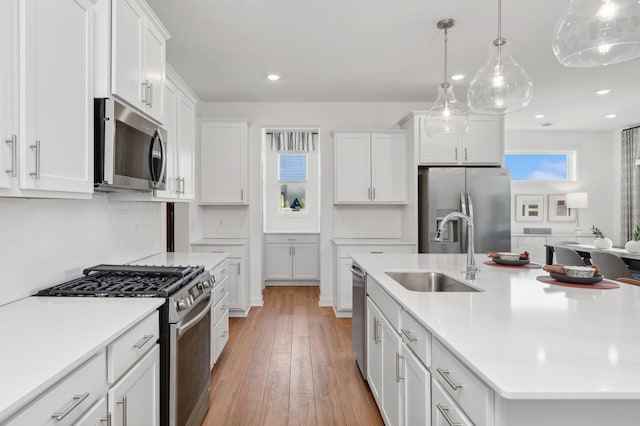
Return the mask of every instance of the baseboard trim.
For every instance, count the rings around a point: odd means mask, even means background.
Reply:
[[[251,306],[260,307],[264,306],[264,302],[262,298],[256,298],[251,300]]]
[[[265,282],[265,287],[272,286],[315,286],[319,286],[319,282],[315,281],[269,281]]]
[[[352,311],[341,311],[336,309],[334,305],[333,310],[336,317],[337,318],[352,318]]]
[[[333,307],[333,303],[331,298],[326,298],[320,297],[318,303],[319,306],[326,307],[330,306]]]

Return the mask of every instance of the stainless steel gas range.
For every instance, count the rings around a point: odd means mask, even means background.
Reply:
[[[200,425],[209,407],[210,387],[211,292],[215,279],[201,266],[175,267],[171,266],[98,265],[83,271],[84,276],[38,292],[38,296],[125,297],[163,297],[167,299],[160,311],[160,395],[161,425],[168,426]]]

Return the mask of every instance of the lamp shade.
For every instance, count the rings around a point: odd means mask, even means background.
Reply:
[[[576,192],[574,193],[566,193],[566,206],[569,208],[588,208],[588,193],[584,192]]]

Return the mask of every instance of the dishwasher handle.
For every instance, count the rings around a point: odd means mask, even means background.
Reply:
[[[357,265],[353,265],[352,264],[351,269],[352,274],[364,280],[366,275],[364,271],[362,271]]]

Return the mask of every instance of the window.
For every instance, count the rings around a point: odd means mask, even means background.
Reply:
[[[307,171],[308,154],[293,153],[278,153],[278,180],[280,187],[280,199],[279,204],[281,212],[289,211],[296,212],[300,212],[305,211],[306,203]]]
[[[505,167],[511,169],[511,181],[571,181],[575,180],[575,151],[558,151],[552,152],[518,152],[506,153],[504,159]]]

